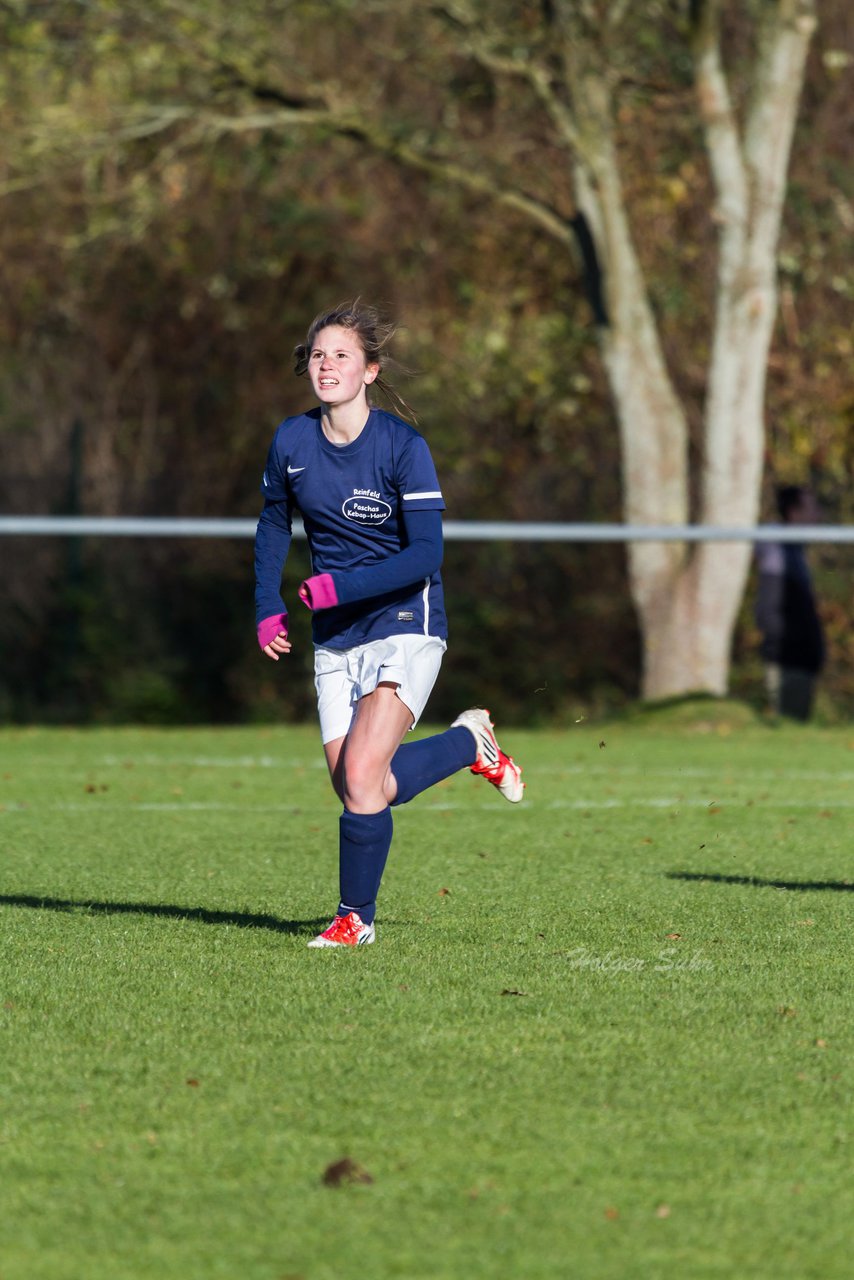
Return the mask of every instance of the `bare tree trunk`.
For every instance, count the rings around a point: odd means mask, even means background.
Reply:
[[[770,8],[759,40],[753,96],[741,141],[720,59],[717,0],[706,0],[696,37],[697,87],[718,200],[717,218],[721,228],[716,310],[707,393],[700,518],[703,523],[749,528],[757,522],[764,444],[764,401],[767,361],[776,311],[776,255],[789,153],[809,41],[815,25],[814,0],[784,0]],[[580,87],[585,164],[578,169],[577,196],[593,228],[604,264],[610,324],[602,333],[603,355],[621,430],[625,517],[628,523],[655,524],[680,523],[689,519],[685,419],[666,368],[631,236],[619,181],[605,78],[588,72]],[[638,543],[628,549],[631,592],[639,615],[643,645],[642,695],[651,700],[700,690],[721,695],[727,690],[732,635],[749,568],[750,545],[736,542],[697,545]]]
[[[576,195],[594,231],[605,275],[608,323],[602,330],[602,352],[620,427],[625,520],[637,524],[679,524],[689,520],[687,429],[684,413],[668,374],[640,265],[632,242],[618,170],[605,82],[597,76],[587,75],[583,83],[585,163],[576,172]],[[628,553],[630,589],[640,622],[643,646],[642,690],[645,697],[662,697],[667,693],[709,687],[709,672],[696,661],[701,651],[693,557],[684,543],[630,543]]]
[[[731,526],[753,525],[757,520],[764,448],[764,406],[767,365],[777,307],[776,260],[789,156],[809,43],[816,24],[813,0],[784,0],[768,9],[759,39],[752,101],[749,107],[743,142],[739,139],[720,61],[716,5],[711,6],[697,33],[697,88],[709,155],[718,196],[720,236],[717,305],[706,409],[706,446],[702,483],[703,502],[701,516],[705,522]],[[721,633],[730,638],[749,569],[750,545],[719,545],[700,576],[705,595],[719,602]]]

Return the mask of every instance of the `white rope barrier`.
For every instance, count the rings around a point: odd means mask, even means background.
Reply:
[[[671,525],[649,526],[604,523],[488,522],[447,520],[444,524],[444,538],[449,541],[567,542],[581,543],[672,542],[739,542],[854,543],[854,526],[810,525],[766,525],[743,528],[696,525]],[[257,520],[232,518],[62,516],[0,516],[0,535],[68,537],[133,537],[254,538]],[[293,533],[298,539],[305,536],[302,524],[294,520]]]

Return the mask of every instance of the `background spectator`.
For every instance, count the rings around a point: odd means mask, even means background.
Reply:
[[[772,711],[805,722],[811,716],[817,677],[825,662],[825,644],[822,626],[816,604],[811,574],[802,543],[760,543],[756,552],[759,574],[756,620],[763,636],[760,651],[766,662],[766,681]],[[806,486],[781,486],[777,491],[777,506],[783,524],[809,525],[818,522],[819,512],[814,495]]]

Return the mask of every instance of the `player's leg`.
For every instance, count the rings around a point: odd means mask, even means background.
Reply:
[[[499,747],[488,711],[478,708],[473,708],[460,714],[447,731],[412,743],[403,743],[392,758],[387,793],[391,806],[403,804],[430,787],[466,767],[491,782],[507,800],[515,803],[523,799],[524,785],[521,779],[521,768]]]
[[[402,743],[392,757],[386,788],[389,803],[395,807],[406,803],[425,790],[467,767],[471,768],[476,763],[476,745],[472,734],[466,727],[456,726],[438,734],[412,742]]]
[[[385,794],[393,806],[404,804],[428,788],[466,767],[488,779],[509,800],[515,802],[522,799],[524,788],[519,767],[499,747],[488,712],[478,709],[472,709],[461,714],[445,732],[413,742],[402,743],[394,754]],[[430,637],[396,637],[397,655],[402,660],[395,669],[390,659],[383,664],[384,674],[399,681],[398,697],[413,711],[413,725],[418,722],[437,678],[445,648],[444,642]]]
[[[390,805],[399,805],[459,770],[475,763],[475,746],[472,734],[464,729],[452,728],[444,733],[416,741],[398,744],[384,781],[384,795]],[[379,674],[384,681],[397,685],[397,697],[411,712],[410,728],[414,728],[422,716],[439,673],[446,646],[441,638],[419,635],[406,635],[391,638],[383,644]]]
[[[346,735],[337,738],[332,741],[323,744],[324,752],[332,786],[339,799],[343,799],[343,783],[342,779],[343,767],[343,748],[346,741]]]
[[[358,945],[373,941],[376,900],[393,834],[390,805],[404,803],[429,787],[465,767],[485,777],[511,801],[521,800],[524,788],[518,766],[499,748],[488,713],[478,708],[462,713],[446,732],[404,745],[402,739],[420,718],[438,674],[445,644],[430,637],[393,637],[387,641],[361,647],[358,653],[317,655],[316,680],[323,741],[332,784],[345,806],[339,822],[340,903],[335,921],[310,946]]]
[[[443,778],[476,762],[473,733],[457,729],[401,747],[400,742],[421,716],[438,675],[445,646],[443,641],[430,637],[396,637],[347,652],[318,648],[315,653],[315,682],[322,739],[330,778],[335,792],[350,810],[378,810],[389,803],[402,803]],[[400,766],[400,777],[386,765],[381,798],[371,793],[388,746],[384,732],[376,733],[375,717],[379,715],[382,730],[387,722],[390,728],[394,759]],[[360,710],[362,728],[356,735],[356,750],[351,752],[349,794],[345,800],[345,748],[356,723],[356,709]],[[378,688],[386,686],[395,697],[371,701],[371,695]]]
[[[336,916],[329,928],[308,945],[318,947],[373,943],[376,901],[393,834],[393,822],[385,791],[391,758],[412,723],[412,712],[398,697],[396,683],[380,681],[372,692],[359,697],[347,736],[325,743],[325,749],[331,777],[344,802],[344,809],[339,820],[339,882],[340,900]]]
[[[376,813],[388,806],[389,773],[391,761],[413,722],[413,713],[399,695],[399,683],[391,680],[380,680],[374,691],[359,698],[343,750],[339,766],[345,807],[352,813]]]
[[[359,691],[351,669],[350,655],[346,652],[316,647],[314,658],[318,716],[323,747],[331,783],[336,794],[343,800],[343,776],[344,748],[352,722]]]

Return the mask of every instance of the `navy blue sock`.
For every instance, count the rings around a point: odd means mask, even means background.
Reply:
[[[394,807],[405,803],[429,787],[458,771],[476,762],[476,744],[473,733],[463,726],[457,726],[428,738],[404,744],[398,748],[391,762],[391,770],[397,782],[397,795],[391,803]]]
[[[343,915],[352,910],[357,912],[365,924],[373,923],[376,911],[376,900],[392,839],[393,823],[390,808],[386,808],[376,814],[356,814],[344,809],[339,821],[339,877],[340,899],[338,914]]]

